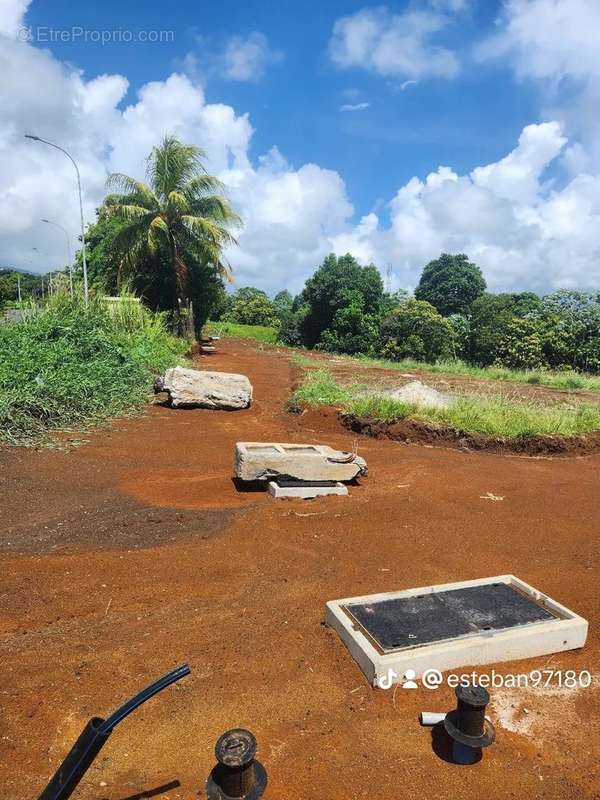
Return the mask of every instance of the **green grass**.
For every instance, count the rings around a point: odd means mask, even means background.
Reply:
[[[46,309],[19,323],[0,325],[0,439],[13,443],[31,444],[46,440],[52,429],[82,429],[108,418],[130,413],[147,401],[152,384],[153,375],[178,362],[187,345],[167,333],[162,317],[139,308],[130,314],[128,308],[110,309],[100,300],[92,301],[87,310],[80,300],[71,301],[67,296],[60,295],[53,298]]]
[[[267,343],[276,343],[277,339],[277,329],[264,326],[245,325],[229,322],[207,322],[206,329],[209,334],[218,335],[224,337],[235,337],[255,339]]]
[[[501,366],[476,367],[459,360],[442,360],[433,364],[409,359],[397,362],[358,356],[350,356],[330,354],[333,358],[346,360],[370,367],[402,370],[400,371],[417,370],[434,374],[456,375],[474,378],[540,385],[558,389],[600,391],[600,377],[569,371],[556,372],[543,370],[514,370]],[[316,363],[306,356],[299,353],[294,359],[296,363],[305,365]]]
[[[492,396],[467,395],[458,397],[452,405],[444,409],[431,409],[403,402],[378,394],[363,395],[364,385],[340,385],[328,370],[316,370],[308,374],[306,381],[295,393],[293,400],[297,404],[334,406],[344,412],[383,422],[390,423],[408,418],[450,426],[460,431],[478,433],[496,437],[515,438],[543,435],[555,435],[570,436],[600,430],[600,404],[582,402],[575,405],[544,405],[538,402],[518,402],[500,395]]]

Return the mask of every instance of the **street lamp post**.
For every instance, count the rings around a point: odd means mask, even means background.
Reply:
[[[57,149],[64,153],[71,161],[76,170],[78,190],[80,211],[82,251],[84,300],[87,307],[88,302],[88,287],[87,268],[85,248],[85,235],[84,226],[83,207],[80,174],[78,166],[72,156],[63,148],[56,144],[34,135],[25,134],[25,138],[44,143]]]
[[[73,296],[73,279],[72,258],[72,254],[70,242],[70,238],[67,230],[61,225],[53,221],[46,219],[41,219],[41,222],[53,225],[63,231],[66,239],[68,256],[69,276],[70,292],[72,298]]]

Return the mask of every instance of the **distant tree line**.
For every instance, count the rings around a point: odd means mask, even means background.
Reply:
[[[210,317],[253,325],[265,325],[278,328],[280,341],[285,344],[354,355],[361,354],[394,360],[413,359],[430,362],[458,358],[478,366],[499,365],[517,369],[570,369],[600,373],[600,294],[564,289],[542,297],[530,292],[489,294],[482,271],[463,254],[444,254],[426,265],[413,295],[406,292],[386,293],[378,269],[371,264],[362,267],[352,255],[337,256],[331,253],[307,281],[301,293],[294,298],[285,290],[271,299],[261,290],[246,286],[233,294],[223,292]]]
[[[22,302],[33,300],[37,301],[50,291],[51,281],[56,285],[61,279],[64,283],[65,275],[58,271],[42,275],[10,269],[0,269],[0,309],[17,305],[19,298],[19,287]]]

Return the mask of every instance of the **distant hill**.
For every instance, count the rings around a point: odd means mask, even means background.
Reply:
[[[18,300],[18,276],[20,277],[21,291],[21,297],[24,299],[41,294],[42,288],[42,276],[38,274],[34,274],[23,270],[0,268],[0,308]],[[46,277],[43,282],[46,283]]]

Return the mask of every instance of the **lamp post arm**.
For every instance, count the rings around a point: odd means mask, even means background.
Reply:
[[[82,250],[83,280],[84,300],[87,307],[88,302],[88,284],[87,267],[85,247],[85,237],[83,207],[81,185],[80,172],[77,164],[71,154],[59,145],[39,137],[25,134],[27,138],[44,143],[64,153],[71,161],[76,171],[79,201],[81,230]]]

